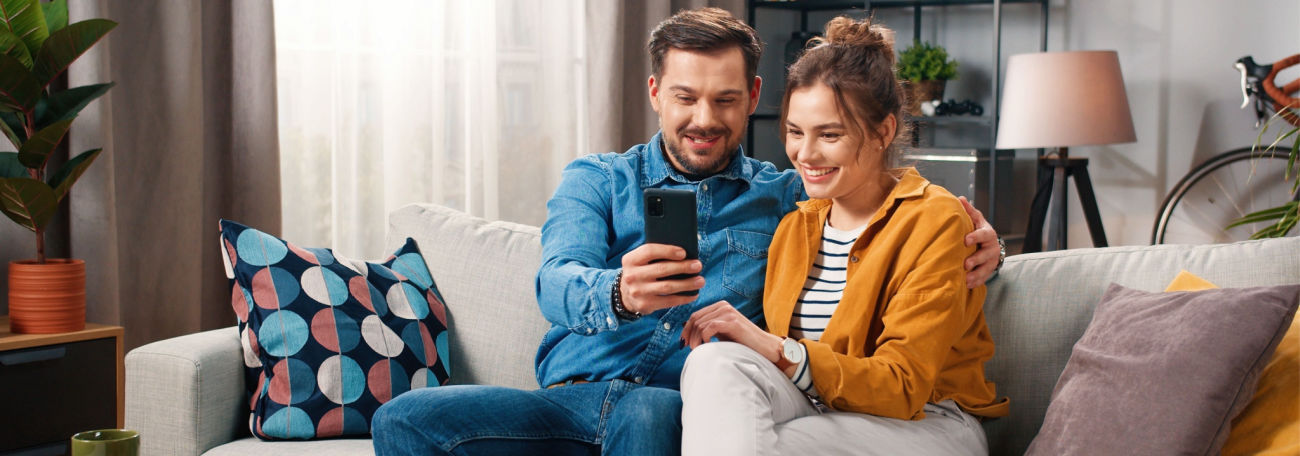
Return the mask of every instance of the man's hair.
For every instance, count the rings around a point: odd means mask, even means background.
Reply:
[[[739,47],[744,57],[747,77],[751,80],[756,76],[758,63],[762,53],[763,44],[754,29],[722,9],[710,7],[706,8],[681,11],[660,23],[652,32],[647,47],[651,57],[652,73],[656,78],[662,75],[664,57],[669,49],[710,52],[721,51],[733,46]]]

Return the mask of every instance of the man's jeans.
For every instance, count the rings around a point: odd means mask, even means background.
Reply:
[[[372,421],[373,442],[377,455],[507,455],[530,454],[566,455],[675,455],[680,453],[682,396],[676,390],[645,386],[620,380],[609,382],[574,384],[530,391],[503,387],[474,385],[436,387],[413,390],[400,395],[379,408]]]

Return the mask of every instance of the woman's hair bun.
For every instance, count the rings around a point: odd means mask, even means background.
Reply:
[[[838,16],[826,24],[825,37],[819,40],[824,43],[834,45],[857,46],[889,51],[892,53],[894,45],[894,35],[892,30],[882,26],[872,24],[870,18],[859,21],[843,16]]]

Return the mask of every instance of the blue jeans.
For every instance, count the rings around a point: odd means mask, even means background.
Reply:
[[[565,455],[675,455],[680,453],[682,396],[676,390],[646,386],[620,380],[609,382],[575,384],[531,391],[495,386],[467,385],[416,389],[400,395],[379,408],[372,421],[373,444],[377,455],[506,455],[529,454]]]

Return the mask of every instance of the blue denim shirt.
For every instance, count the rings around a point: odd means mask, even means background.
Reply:
[[[682,326],[694,311],[724,299],[761,326],[763,281],[770,239],[782,217],[806,196],[797,173],[778,171],[772,164],[745,157],[738,148],[729,166],[719,173],[694,182],[673,168],[661,150],[661,133],[622,154],[611,153],[584,156],[567,165],[554,195],[548,202],[548,218],[542,228],[543,260],[536,281],[537,297],[543,316],[553,324],[543,339],[536,358],[536,374],[541,387],[569,380],[604,381],[618,379],[654,386],[678,389],[680,372],[689,350],[679,344]],[[642,189],[654,187],[693,190],[697,196],[699,255],[706,284],[692,304],[663,309],[632,322],[618,320],[611,307],[611,291],[625,254],[644,243]]]

